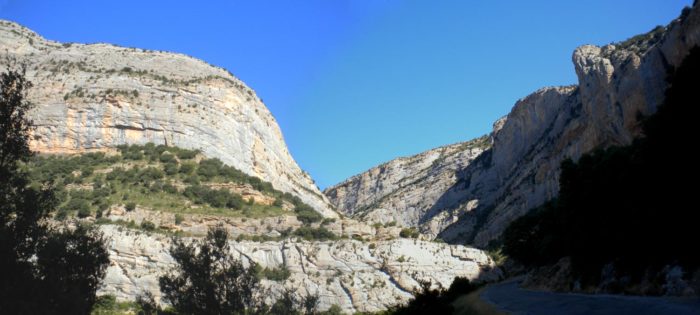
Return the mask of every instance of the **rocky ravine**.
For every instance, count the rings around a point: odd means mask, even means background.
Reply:
[[[448,188],[457,182],[456,171],[466,167],[485,150],[491,146],[491,139],[485,136],[468,142],[454,144],[430,150],[414,156],[395,159],[349,179],[324,191],[339,211],[360,218],[364,221],[384,224],[395,222],[400,226],[413,226],[420,225],[427,228],[422,231],[433,236],[440,232],[440,228],[457,220],[457,214],[436,213],[427,220],[425,210],[432,207]]]
[[[579,82],[577,86],[544,88],[518,101],[506,118],[496,123],[492,135],[492,146],[464,166],[443,168],[445,178],[456,176],[455,184],[447,188],[439,185],[426,188],[418,186],[396,188],[391,175],[376,179],[372,174],[376,169],[370,170],[326,191],[332,203],[345,213],[352,213],[366,205],[371,207],[362,213],[390,213],[404,219],[397,221],[419,226],[423,232],[438,233],[440,237],[451,242],[466,242],[484,246],[499,236],[508,224],[531,209],[556,196],[558,192],[559,164],[566,158],[576,159],[586,152],[611,145],[629,144],[640,132],[638,124],[640,116],[652,114],[663,99],[668,71],[679,64],[693,46],[700,44],[700,10],[696,4],[692,9],[685,9],[680,18],[671,22],[667,27],[656,28],[651,32],[617,44],[600,47],[588,45],[577,48],[572,56]],[[408,204],[384,203],[377,205],[361,201],[378,199],[375,194],[380,197],[392,194],[396,200],[415,200]],[[441,196],[428,203],[419,202],[421,197],[411,197],[424,194]],[[430,160],[431,156],[425,153],[409,159]],[[423,172],[419,166],[402,172],[413,174]],[[364,187],[389,187],[389,191],[368,189]],[[440,218],[457,216],[456,222]]]
[[[337,217],[308,174],[301,170],[288,151],[281,132],[274,118],[256,94],[242,82],[226,71],[185,55],[114,46],[107,44],[63,44],[47,40],[28,29],[9,21],[0,21],[0,69],[8,56],[27,66],[27,77],[34,85],[27,98],[37,106],[31,115],[37,127],[31,146],[35,150],[47,153],[73,153],[106,149],[121,144],[143,144],[149,142],[172,145],[190,149],[200,149],[207,157],[214,157],[249,174],[272,183],[276,189],[296,195],[327,217]]]
[[[320,298],[319,309],[326,309],[337,303],[345,312],[352,313],[357,311],[368,312],[380,311],[397,304],[408,301],[412,296],[411,292],[419,287],[421,281],[430,281],[436,286],[448,287],[456,276],[489,281],[498,280],[500,272],[489,257],[482,251],[468,247],[405,239],[381,241],[368,243],[351,240],[328,242],[310,242],[291,239],[283,241],[258,243],[254,242],[231,242],[233,253],[247,265],[253,262],[271,268],[286,266],[291,272],[291,276],[282,283],[263,279],[262,286],[277,294],[285,287],[293,290],[297,295],[317,294]],[[150,234],[105,224],[101,229],[108,238],[111,262],[99,294],[114,294],[117,298],[132,300],[138,295],[146,291],[151,292],[159,300],[158,277],[175,264],[168,252],[170,239],[164,235]]]

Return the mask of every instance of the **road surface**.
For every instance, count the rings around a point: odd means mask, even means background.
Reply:
[[[506,313],[536,315],[566,314],[605,315],[622,315],[626,314],[635,315],[669,314],[676,315],[700,315],[700,299],[696,299],[661,297],[650,297],[607,295],[597,295],[547,292],[527,290],[520,288],[518,279],[488,286],[480,294],[481,299],[495,306],[498,310]]]

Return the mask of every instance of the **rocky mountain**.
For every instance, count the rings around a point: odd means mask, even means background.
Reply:
[[[667,85],[665,79],[670,69],[679,65],[692,47],[700,44],[700,9],[695,5],[682,11],[681,16],[665,27],[658,27],[646,34],[639,35],[625,41],[600,47],[589,45],[581,46],[574,51],[573,60],[579,84],[574,86],[543,88],[517,101],[511,112],[496,124],[491,136],[491,147],[473,157],[467,165],[443,168],[445,178],[455,177],[454,184],[446,188],[439,185],[428,188],[417,186],[395,188],[393,176],[376,177],[379,168],[356,176],[345,182],[325,190],[331,201],[343,212],[350,214],[369,205],[362,213],[387,213],[404,219],[396,221],[419,227],[423,231],[455,243],[471,243],[482,246],[497,238],[510,222],[557,195],[560,162],[567,158],[577,159],[584,153],[607,146],[628,144],[640,134],[639,123],[641,118],[654,112],[663,99]],[[386,190],[365,188],[389,186],[395,200],[414,200],[408,204],[387,204],[359,203],[356,200],[375,200],[388,194]],[[405,160],[426,161],[431,159],[432,150],[411,158],[392,161],[384,165],[393,165]],[[421,162],[414,162],[417,167],[406,169],[403,173],[417,174],[422,172]],[[435,202],[417,202],[424,195]]]
[[[209,157],[214,157],[246,173],[271,183],[276,189],[296,195],[327,217],[337,217],[309,175],[300,169],[290,154],[275,119],[254,91],[227,71],[181,54],[122,47],[106,44],[84,44],[60,43],[44,39],[29,29],[8,21],[0,21],[0,66],[9,58],[27,66],[26,76],[35,86],[27,97],[36,107],[32,115],[36,128],[31,146],[33,150],[46,153],[75,153],[109,149],[121,144],[144,144],[149,142],[200,150]]]
[[[324,193],[339,211],[360,219],[363,221],[387,225],[395,223],[400,226],[419,226],[427,227],[423,232],[434,236],[439,232],[441,227],[456,221],[458,216],[435,213],[428,221],[424,220],[426,214],[425,209],[431,208],[445,192],[457,182],[456,172],[466,167],[477,157],[491,146],[491,139],[486,136],[474,140],[433,149],[414,156],[396,159],[373,168],[325,190]]]
[[[32,149],[45,154],[28,166],[39,180],[55,179],[64,197],[53,219],[73,223],[96,224],[108,240],[110,265],[98,294],[112,294],[120,300],[135,300],[140,293],[151,292],[160,301],[158,276],[168,271],[174,262],[168,251],[172,234],[195,238],[202,237],[211,226],[222,225],[232,234],[231,246],[247,266],[254,262],[264,268],[290,270],[287,279],[262,279],[271,299],[284,288],[293,289],[296,295],[319,294],[321,311],[336,303],[345,312],[379,311],[409,300],[421,282],[430,281],[434,287],[448,287],[456,276],[483,281],[499,279],[500,271],[483,251],[468,247],[427,241],[423,235],[412,239],[398,239],[400,226],[371,226],[365,222],[339,216],[308,175],[301,170],[290,155],[274,118],[253,91],[225,70],[184,55],[101,44],[63,44],[47,40],[28,29],[9,21],[0,21],[0,71],[9,63],[26,64],[26,76],[35,85],[26,97],[36,106],[31,115],[37,127],[31,141]],[[435,166],[469,162],[486,145],[483,139],[443,149],[436,155]],[[230,208],[197,199],[197,192],[215,190],[240,202]],[[320,212],[326,219],[307,222],[297,210],[294,196]],[[306,237],[304,232],[323,231],[325,236]],[[252,177],[271,183],[273,187],[258,186]],[[450,186],[451,181],[436,177],[430,181]],[[201,151],[184,158],[183,149],[196,149]],[[199,170],[206,167],[217,171],[209,175],[199,174]],[[209,158],[218,158],[233,169],[213,163]],[[431,174],[427,171],[413,176],[417,180]],[[459,153],[472,147],[473,153]],[[240,176],[238,169],[249,176]]]

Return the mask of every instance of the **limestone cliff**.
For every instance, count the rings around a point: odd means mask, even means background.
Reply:
[[[291,273],[291,277],[282,282],[263,280],[263,286],[272,291],[271,295],[278,293],[285,287],[291,289],[300,296],[314,294],[320,297],[319,309],[324,310],[335,304],[348,313],[381,311],[391,306],[408,301],[412,296],[411,292],[419,287],[421,281],[430,281],[435,286],[448,287],[456,276],[487,281],[498,280],[500,272],[489,257],[479,250],[467,247],[404,239],[367,243],[351,240],[331,242],[310,242],[291,239],[277,242],[231,242],[233,253],[247,265],[253,262],[268,268],[286,267]],[[109,239],[110,263],[99,294],[111,294],[120,299],[132,300],[139,294],[150,291],[159,300],[158,277],[172,267],[174,262],[168,251],[170,240],[167,236],[130,230],[111,225],[105,225],[100,228]]]
[[[32,117],[37,128],[32,137],[32,149],[47,153],[83,153],[89,151],[110,151],[117,145],[154,143],[201,150],[206,157],[214,157],[251,175],[272,183],[276,189],[294,194],[326,216],[337,219],[313,223],[345,238],[338,241],[308,242],[295,237],[280,237],[303,225],[294,214],[284,213],[278,216],[254,218],[205,214],[185,214],[178,217],[167,209],[152,209],[139,205],[129,212],[123,205],[115,204],[100,214],[99,222],[92,216],[69,222],[95,223],[108,239],[110,265],[98,294],[112,294],[121,300],[134,300],[140,293],[151,292],[159,300],[158,278],[175,263],[169,253],[170,237],[163,233],[180,232],[191,237],[200,237],[213,225],[223,225],[237,241],[230,240],[235,254],[246,264],[254,262],[268,268],[285,267],[291,271],[290,278],[280,282],[263,280],[263,285],[273,298],[285,286],[299,295],[319,294],[321,310],[337,303],[345,312],[380,311],[408,300],[421,281],[429,281],[435,286],[448,287],[456,276],[489,281],[500,278],[500,271],[484,252],[473,248],[415,239],[397,239],[399,227],[373,227],[363,222],[338,217],[308,175],[300,169],[289,154],[276,121],[255,93],[227,71],[183,55],[120,47],[104,44],[62,44],[46,40],[29,30],[14,23],[0,20],[0,71],[6,67],[7,57],[27,66],[26,76],[35,84],[27,99],[36,105]],[[216,188],[229,189],[263,204],[275,202],[273,198],[247,186],[234,183],[217,183]],[[438,155],[446,161],[468,160],[482,149],[475,147],[473,153],[456,155],[454,148],[446,148]],[[145,232],[137,227],[144,221],[158,227],[156,232]],[[92,186],[68,185],[69,190],[92,190]],[[278,241],[257,242],[244,239],[274,239]]]
[[[400,226],[413,226],[420,225],[430,227],[422,232],[436,235],[446,225],[456,221],[457,215],[443,216],[436,212],[426,213],[448,189],[457,182],[456,171],[466,167],[485,150],[490,147],[490,138],[485,136],[468,142],[454,144],[430,150],[414,156],[396,159],[371,169],[323,191],[339,211],[349,214],[366,222],[385,224],[395,223]]]
[[[518,101],[505,119],[498,121],[492,134],[492,145],[466,165],[445,169],[448,175],[457,170],[455,184],[446,189],[442,186],[429,187],[427,195],[440,195],[436,202],[384,209],[372,206],[369,212],[386,213],[407,218],[404,222],[416,225],[426,232],[433,232],[437,226],[441,238],[454,242],[468,242],[483,246],[500,235],[508,224],[531,209],[556,196],[558,192],[559,164],[566,158],[578,159],[583,153],[603,147],[630,143],[639,133],[639,119],[654,112],[663,99],[667,73],[681,62],[692,46],[700,44],[700,9],[697,5],[690,9],[685,9],[680,17],[665,27],[658,27],[648,33],[634,37],[626,41],[601,47],[586,45],[576,49],[572,57],[580,84],[575,86],[543,88]],[[359,208],[348,209],[341,206],[356,200],[374,200],[373,191],[362,190],[369,185],[382,187],[384,182],[373,181],[371,174],[360,174],[342,185],[342,194],[337,193],[337,187],[326,191],[337,208],[350,213]],[[396,198],[420,199],[426,193],[422,187],[405,187]],[[434,218],[459,216],[455,223],[446,222],[450,225],[436,225]],[[422,213],[420,220],[408,219],[415,217],[415,213]]]
[[[37,106],[31,115],[37,127],[31,145],[34,150],[50,153],[72,153],[107,149],[120,144],[142,144],[150,142],[201,150],[205,155],[216,158],[247,173],[272,183],[276,189],[294,194],[327,217],[337,217],[308,174],[301,170],[289,153],[280,130],[274,118],[253,90],[225,70],[184,55],[171,53],[113,46],[108,44],[63,44],[45,39],[28,29],[9,21],[0,21],[0,68],[4,68],[7,57],[27,66],[26,76],[35,86],[27,97]]]

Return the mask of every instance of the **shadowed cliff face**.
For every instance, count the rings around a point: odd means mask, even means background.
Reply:
[[[97,150],[107,150],[121,144],[142,144],[150,142],[200,150],[209,157],[216,157],[248,174],[272,183],[279,190],[292,193],[328,217],[337,217],[308,174],[300,169],[289,153],[277,123],[259,97],[243,83],[226,71],[190,57],[178,54],[112,46],[107,44],[63,44],[46,40],[29,30],[11,22],[0,21],[0,54],[5,62],[6,55],[27,66],[27,76],[34,86],[27,98],[37,106],[31,115],[37,128],[33,136],[32,149],[47,153],[75,153]]]
[[[559,167],[562,160],[568,157],[576,160],[583,154],[597,148],[630,143],[640,133],[639,118],[654,112],[663,99],[668,71],[680,63],[692,47],[700,43],[700,10],[696,6],[665,27],[614,45],[600,47],[588,45],[577,48],[572,57],[579,82],[577,86],[543,88],[518,101],[508,115],[496,123],[490,136],[492,144],[490,148],[473,157],[466,166],[444,168],[445,176],[455,175],[454,184],[449,187],[434,186],[428,189],[431,195],[440,194],[430,205],[417,203],[395,208],[370,207],[366,212],[390,213],[395,216],[418,212],[422,215],[419,219],[403,221],[449,241],[459,243],[466,242],[484,246],[499,236],[508,224],[528,211],[557,195]],[[367,200],[373,199],[357,188],[367,186],[362,180],[368,176],[362,174],[325,191],[334,205],[348,204],[344,196]],[[423,188],[402,187],[400,191],[396,190],[395,198],[404,198],[420,192]],[[339,207],[339,210],[351,213],[357,210]],[[452,221],[435,218],[454,217]],[[344,194],[333,193],[344,189]],[[422,159],[423,154],[412,158]],[[372,185],[382,186],[381,182]]]

